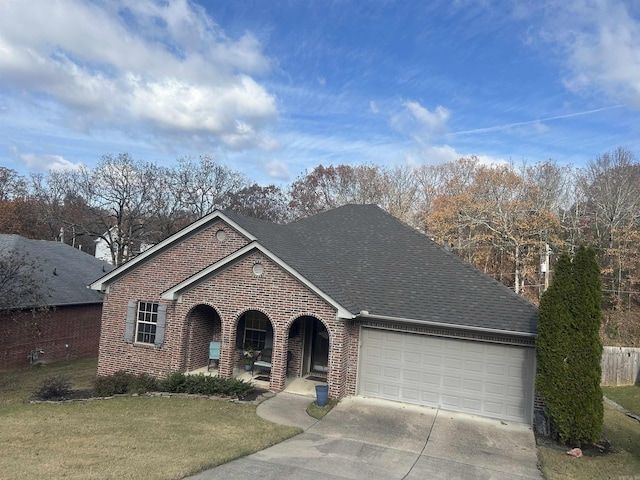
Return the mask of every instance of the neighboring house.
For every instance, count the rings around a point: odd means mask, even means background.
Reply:
[[[530,423],[533,411],[535,358],[534,343],[537,330],[537,309],[531,303],[374,205],[349,205],[283,226],[220,211],[209,214],[93,283],[90,287],[105,292],[98,373],[104,375],[124,370],[161,376],[174,371],[192,371],[207,365],[209,341],[222,342],[218,375],[231,378],[241,365],[244,345],[250,344],[258,350],[272,349],[270,387],[277,391],[285,389],[287,377],[318,376],[327,378],[331,396],[363,395]]]
[[[68,359],[97,357],[102,309],[103,294],[87,288],[87,284],[114,269],[111,265],[96,259],[90,255],[63,243],[50,241],[27,239],[18,235],[0,234],[0,255],[10,255],[15,251],[25,253],[38,267],[35,273],[44,299],[36,305],[25,304],[24,299],[17,298],[12,302],[12,308],[0,314],[0,370],[28,365],[32,363],[48,363]]]
[[[95,246],[95,258],[106,262],[113,265],[113,260],[111,248],[109,244],[105,238],[112,238],[117,241],[117,227],[112,227],[109,231],[104,233],[103,237],[99,237],[94,240]],[[133,252],[134,256],[152,247],[154,245],[143,242],[141,242],[138,251]],[[124,256],[128,256],[128,249],[125,245],[124,252]]]

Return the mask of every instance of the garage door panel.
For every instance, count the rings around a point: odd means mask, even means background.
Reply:
[[[483,383],[479,380],[464,379],[463,384],[463,389],[465,393],[469,392],[473,392],[477,394],[482,394],[483,390]]]
[[[503,396],[507,395],[507,387],[503,384],[499,384],[491,382],[485,382],[485,392],[490,395],[494,395]]]
[[[482,408],[482,402],[476,398],[464,397],[462,400],[462,406],[465,410],[476,411],[480,411]]]
[[[454,395],[442,394],[441,397],[441,408],[453,410],[461,410],[461,399],[458,395]]]
[[[422,362],[421,362],[424,367],[440,367],[442,363],[442,359],[441,355],[437,354],[438,355],[428,353],[424,353],[421,357],[422,358]]]
[[[383,384],[381,390],[383,395],[387,398],[394,398],[398,397],[400,392],[400,388],[397,386],[393,385]]]
[[[434,387],[439,389],[441,384],[441,378],[439,374],[435,373],[423,373],[423,382],[428,386]]]
[[[392,382],[396,381],[400,378],[401,374],[401,369],[399,368],[394,368],[389,366],[385,366],[383,369],[383,375],[382,373],[383,378],[390,380]]]
[[[442,366],[446,369],[452,369],[458,371],[462,369],[463,363],[462,358],[452,356],[449,352],[444,358],[443,356],[443,361]]]
[[[422,372],[418,370],[408,369],[403,370],[402,379],[406,384],[406,382],[413,383],[420,383],[422,376]]]
[[[532,404],[534,353],[532,348],[521,347],[408,333],[363,328],[361,338],[362,342],[358,381],[358,390],[360,394],[499,418],[526,422],[530,421]]]
[[[503,403],[499,402],[485,401],[484,404],[484,411],[490,414],[499,415],[505,413],[505,406]]]

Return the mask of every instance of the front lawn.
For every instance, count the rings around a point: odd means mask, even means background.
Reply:
[[[621,387],[603,387],[602,390],[604,395],[634,414],[640,416],[640,386],[623,386]]]
[[[613,447],[613,452],[605,455],[591,456],[587,455],[581,458],[574,458],[566,454],[567,449],[552,445],[539,446],[537,450],[541,468],[546,480],[570,480],[589,479],[596,480],[630,478],[640,477],[640,423],[621,412],[605,404],[603,431],[603,437],[610,441]],[[603,389],[605,395],[631,411],[639,406],[638,392],[640,388],[636,387],[614,387]]]
[[[95,362],[83,361],[0,373],[0,477],[10,479],[49,478],[89,479],[130,478],[171,479],[179,478],[257,451],[301,432],[298,428],[276,425],[256,416],[256,406],[202,398],[130,397],[58,404],[47,403],[31,404],[24,402],[46,376],[63,372],[70,377],[77,388],[88,388],[95,373]]]

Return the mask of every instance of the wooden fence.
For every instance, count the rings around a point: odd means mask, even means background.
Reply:
[[[601,386],[619,386],[640,384],[640,348],[620,347],[615,347],[605,346],[603,350],[601,365],[602,365],[602,375]]]

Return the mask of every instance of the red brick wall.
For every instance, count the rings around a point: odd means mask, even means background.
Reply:
[[[100,334],[101,304],[56,307],[46,311],[32,313],[28,311],[12,312],[0,316],[0,370],[21,367],[29,365],[29,354],[32,350],[41,349],[45,352],[39,355],[38,361],[42,363],[50,363],[72,359],[97,357]]]
[[[209,228],[191,236],[164,253],[138,267],[111,285],[105,299],[103,314],[98,375],[108,375],[120,370],[162,376],[174,371],[191,370],[205,365],[208,357],[208,342],[215,338],[222,342],[219,375],[226,377],[232,376],[242,353],[236,349],[236,329],[239,318],[248,310],[261,310],[269,319],[273,329],[273,346],[271,387],[276,390],[284,389],[290,324],[302,316],[313,316],[324,323],[330,335],[329,382],[331,396],[342,396],[345,389],[344,373],[348,356],[343,353],[344,322],[336,320],[336,310],[290,275],[259,252],[249,255],[184,294],[179,302],[162,301],[160,295],[170,287],[244,246],[247,240],[220,221]],[[161,347],[125,342],[124,337],[128,300],[154,301],[167,304],[167,318],[164,343]],[[223,242],[218,241],[215,232],[224,226],[228,238]],[[262,263],[265,269],[260,276],[253,273],[253,265],[258,262]],[[205,305],[212,307],[219,316],[219,321],[206,318],[211,312]],[[302,344],[296,346],[294,339],[291,346],[298,350]],[[298,369],[301,356],[298,352]]]
[[[260,253],[256,252],[231,266],[219,274],[184,294],[181,302],[176,303],[172,318],[176,331],[184,327],[180,324],[194,305],[206,303],[214,306],[220,315],[222,324],[222,348],[220,366],[220,374],[227,377],[232,375],[238,356],[236,349],[236,329],[239,318],[248,310],[258,310],[265,314],[269,319],[273,328],[273,351],[271,377],[271,389],[282,390],[285,384],[287,356],[289,348],[289,330],[292,323],[301,316],[311,316],[323,322],[330,335],[329,375],[330,395],[338,397],[344,394],[344,373],[348,358],[343,352],[345,326],[343,320],[336,320],[336,310],[287,273]],[[253,265],[258,262],[262,263],[264,270],[260,276],[253,275]],[[295,340],[291,345],[295,350]]]
[[[220,221],[215,223],[206,229],[191,235],[161,254],[139,266],[122,278],[110,285],[104,301],[98,370],[98,375],[110,375],[121,369],[135,373],[147,373],[158,376],[175,371],[184,371],[187,367],[186,348],[188,333],[188,323],[184,321],[186,313],[177,321],[173,319],[173,305],[159,297],[163,292],[181,281],[242,247],[248,243],[246,239]],[[128,300],[144,300],[168,304],[167,315],[167,327],[163,346],[159,348],[152,345],[130,344],[124,341],[125,323]],[[217,240],[216,233],[222,227],[228,236],[224,241]]]

